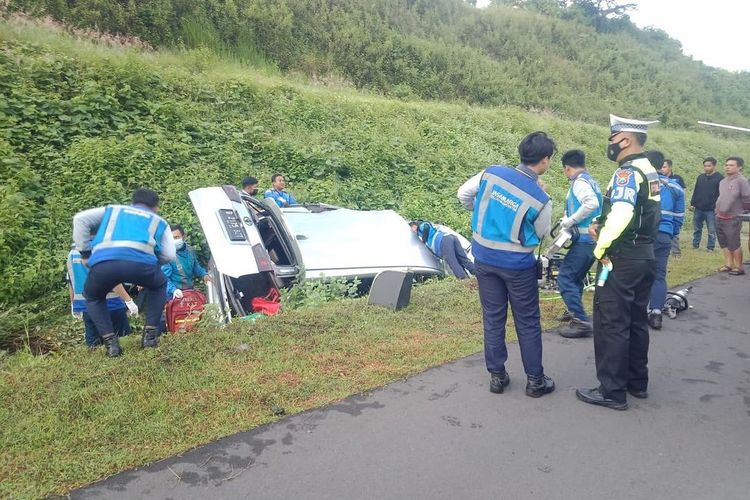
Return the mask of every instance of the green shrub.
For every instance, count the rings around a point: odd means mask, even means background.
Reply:
[[[604,155],[606,127],[564,120],[542,113],[528,113],[515,108],[481,108],[467,105],[389,100],[347,90],[310,87],[246,69],[204,51],[148,52],[105,46],[47,30],[0,21],[0,272],[4,318],[0,324],[0,348],[22,345],[27,332],[45,331],[59,317],[65,317],[66,299],[63,293],[56,308],[37,305],[64,287],[64,263],[71,241],[71,219],[78,210],[109,203],[126,203],[135,187],[146,186],[159,191],[166,220],[185,224],[190,240],[204,257],[208,255],[186,193],[201,186],[235,184],[248,174],[257,175],[264,190],[274,172],[289,176],[289,188],[301,201],[322,202],[363,209],[393,208],[408,218],[421,218],[442,222],[469,236],[469,215],[456,203],[457,186],[490,163],[516,164],[519,139],[534,130],[546,130],[556,139],[560,151],[577,146],[586,150],[593,175],[604,185],[613,168]],[[736,153],[750,158],[748,144],[727,134],[683,132],[655,127],[648,146],[662,148],[690,184],[700,171],[701,160],[707,153],[721,158]],[[567,184],[555,157],[553,169],[546,175],[559,214]]]

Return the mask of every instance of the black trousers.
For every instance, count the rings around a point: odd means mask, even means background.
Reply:
[[[615,256],[612,260],[613,267],[605,284],[595,289],[593,322],[595,355],[597,374],[604,395],[619,402],[625,402],[627,388],[639,391],[646,391],[648,383],[648,358],[649,336],[647,307],[649,302],[650,292],[655,276],[655,261],[635,259],[619,258]]]
[[[142,286],[148,289],[153,298],[146,303],[145,325],[157,327],[166,301],[166,277],[157,264],[149,264],[120,260],[112,260],[98,263],[91,268],[84,287],[84,296],[87,301],[87,311],[101,336],[114,332],[113,325],[107,308],[106,295],[117,285],[121,283],[130,283]]]

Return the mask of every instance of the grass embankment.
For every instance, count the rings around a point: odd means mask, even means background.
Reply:
[[[157,350],[139,350],[136,336],[124,340],[125,357],[107,360],[101,350],[89,351],[83,347],[44,357],[21,353],[0,359],[0,450],[0,497],[27,498],[58,494],[122,470],[172,455],[218,438],[276,420],[279,407],[292,414],[374,388],[444,362],[482,350],[481,317],[475,281],[444,280],[416,287],[409,307],[396,313],[366,305],[366,299],[347,300],[312,309],[299,309],[253,323],[238,322],[223,330],[166,336]],[[670,283],[684,282],[709,274],[721,264],[721,255],[686,249],[682,258],[672,261]],[[555,325],[553,318],[563,310],[562,300],[543,300],[542,305],[545,329]],[[520,373],[521,366],[509,366],[510,371]],[[509,337],[514,338],[511,321]]]
[[[0,232],[0,349],[14,349],[28,340],[40,350],[57,349],[61,338],[50,326],[66,315],[67,302],[61,293],[55,307],[52,291],[61,291],[73,215],[78,211],[103,204],[127,202],[134,189],[145,185],[161,193],[161,212],[169,222],[184,224],[193,243],[207,256],[187,193],[194,188],[239,182],[247,174],[257,175],[265,189],[273,172],[285,173],[290,181],[289,189],[302,201],[331,203],[351,208],[378,209],[393,208],[406,217],[439,221],[467,234],[469,218],[453,193],[463,181],[491,163],[516,164],[518,141],[532,130],[546,130],[556,140],[559,150],[582,148],[587,152],[590,171],[605,186],[614,166],[604,156],[608,128],[605,114],[593,125],[513,108],[485,108],[452,103],[392,100],[356,92],[350,88],[316,86],[229,62],[205,50],[144,52],[125,47],[114,47],[36,25],[21,25],[4,19],[0,23]],[[750,146],[739,133],[678,131],[654,126],[647,145],[665,151],[691,186],[707,153],[722,158],[736,153],[750,159]],[[546,177],[559,216],[568,185],[557,157]],[[611,111],[629,114],[624,103]]]

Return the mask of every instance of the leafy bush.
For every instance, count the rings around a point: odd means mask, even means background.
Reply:
[[[357,297],[359,288],[362,282],[358,279],[352,280],[348,280],[341,278],[330,278],[332,279],[308,280],[295,285],[288,289],[281,289],[281,299],[282,307],[286,309],[294,309],[302,307],[316,307],[328,302],[344,298],[353,298]]]
[[[171,222],[183,223],[197,251],[208,256],[187,193],[197,187],[238,183],[246,174],[256,175],[265,189],[273,172],[282,172],[290,179],[289,188],[302,201],[325,202],[352,208],[372,209],[393,208],[409,219],[422,218],[444,223],[469,235],[469,217],[454,198],[457,186],[490,163],[516,164],[518,141],[532,130],[546,130],[556,139],[560,150],[579,146],[587,152],[590,169],[601,183],[606,183],[613,167],[604,157],[606,128],[523,111],[510,107],[485,109],[466,105],[389,100],[347,90],[310,87],[252,71],[213,55],[210,51],[142,52],[89,42],[45,29],[0,22],[0,253],[0,285],[3,314],[0,324],[0,348],[22,345],[27,335],[42,335],[67,310],[65,294],[53,295],[64,288],[64,264],[71,240],[71,220],[76,211],[108,203],[126,203],[135,187],[147,186],[161,193],[163,215]],[[729,135],[671,131],[656,127],[648,143],[673,157],[677,169],[690,183],[700,171],[700,161],[707,153],[722,158],[734,153],[750,157],[748,145]],[[567,183],[558,167],[545,176],[559,212]],[[51,296],[59,297],[55,307],[40,306]]]

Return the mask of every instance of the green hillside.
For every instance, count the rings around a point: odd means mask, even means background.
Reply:
[[[76,211],[106,203],[125,202],[136,187],[149,186],[163,195],[162,212],[169,221],[185,223],[199,244],[196,222],[185,193],[200,186],[237,182],[247,174],[257,175],[266,186],[273,171],[287,174],[293,192],[303,201],[321,201],[356,208],[394,208],[405,216],[429,218],[468,232],[469,217],[455,201],[455,190],[465,179],[490,163],[515,163],[517,142],[531,130],[546,130],[557,140],[560,150],[579,146],[588,152],[593,173],[603,183],[613,166],[603,157],[607,133],[605,116],[595,125],[565,120],[542,113],[530,113],[514,107],[492,108],[435,102],[393,100],[361,93],[352,89],[303,84],[220,58],[207,50],[143,51],[62,33],[61,29],[17,19],[0,21],[0,267],[0,348],[30,340],[55,345],[46,328],[53,317],[65,316],[64,259],[71,241],[71,218]],[[655,128],[650,145],[662,148],[691,183],[706,153],[722,157],[735,153],[750,158],[746,137]],[[547,178],[559,207],[567,184],[557,168]]]
[[[683,55],[679,43],[657,29],[640,30],[624,16],[606,17],[602,8],[623,2],[586,0],[494,0],[494,7],[480,10],[461,0],[273,0],[151,0],[145,3],[123,0],[7,0],[10,8],[48,15],[72,25],[140,38],[157,47],[203,47],[251,64],[274,67],[285,74],[302,74],[317,81],[342,80],[360,88],[399,98],[455,100],[484,105],[512,105],[531,110],[542,110],[577,120],[601,121],[613,107],[628,115],[656,118],[674,127],[695,127],[697,120],[750,124],[750,72],[736,74],[708,67]]]

